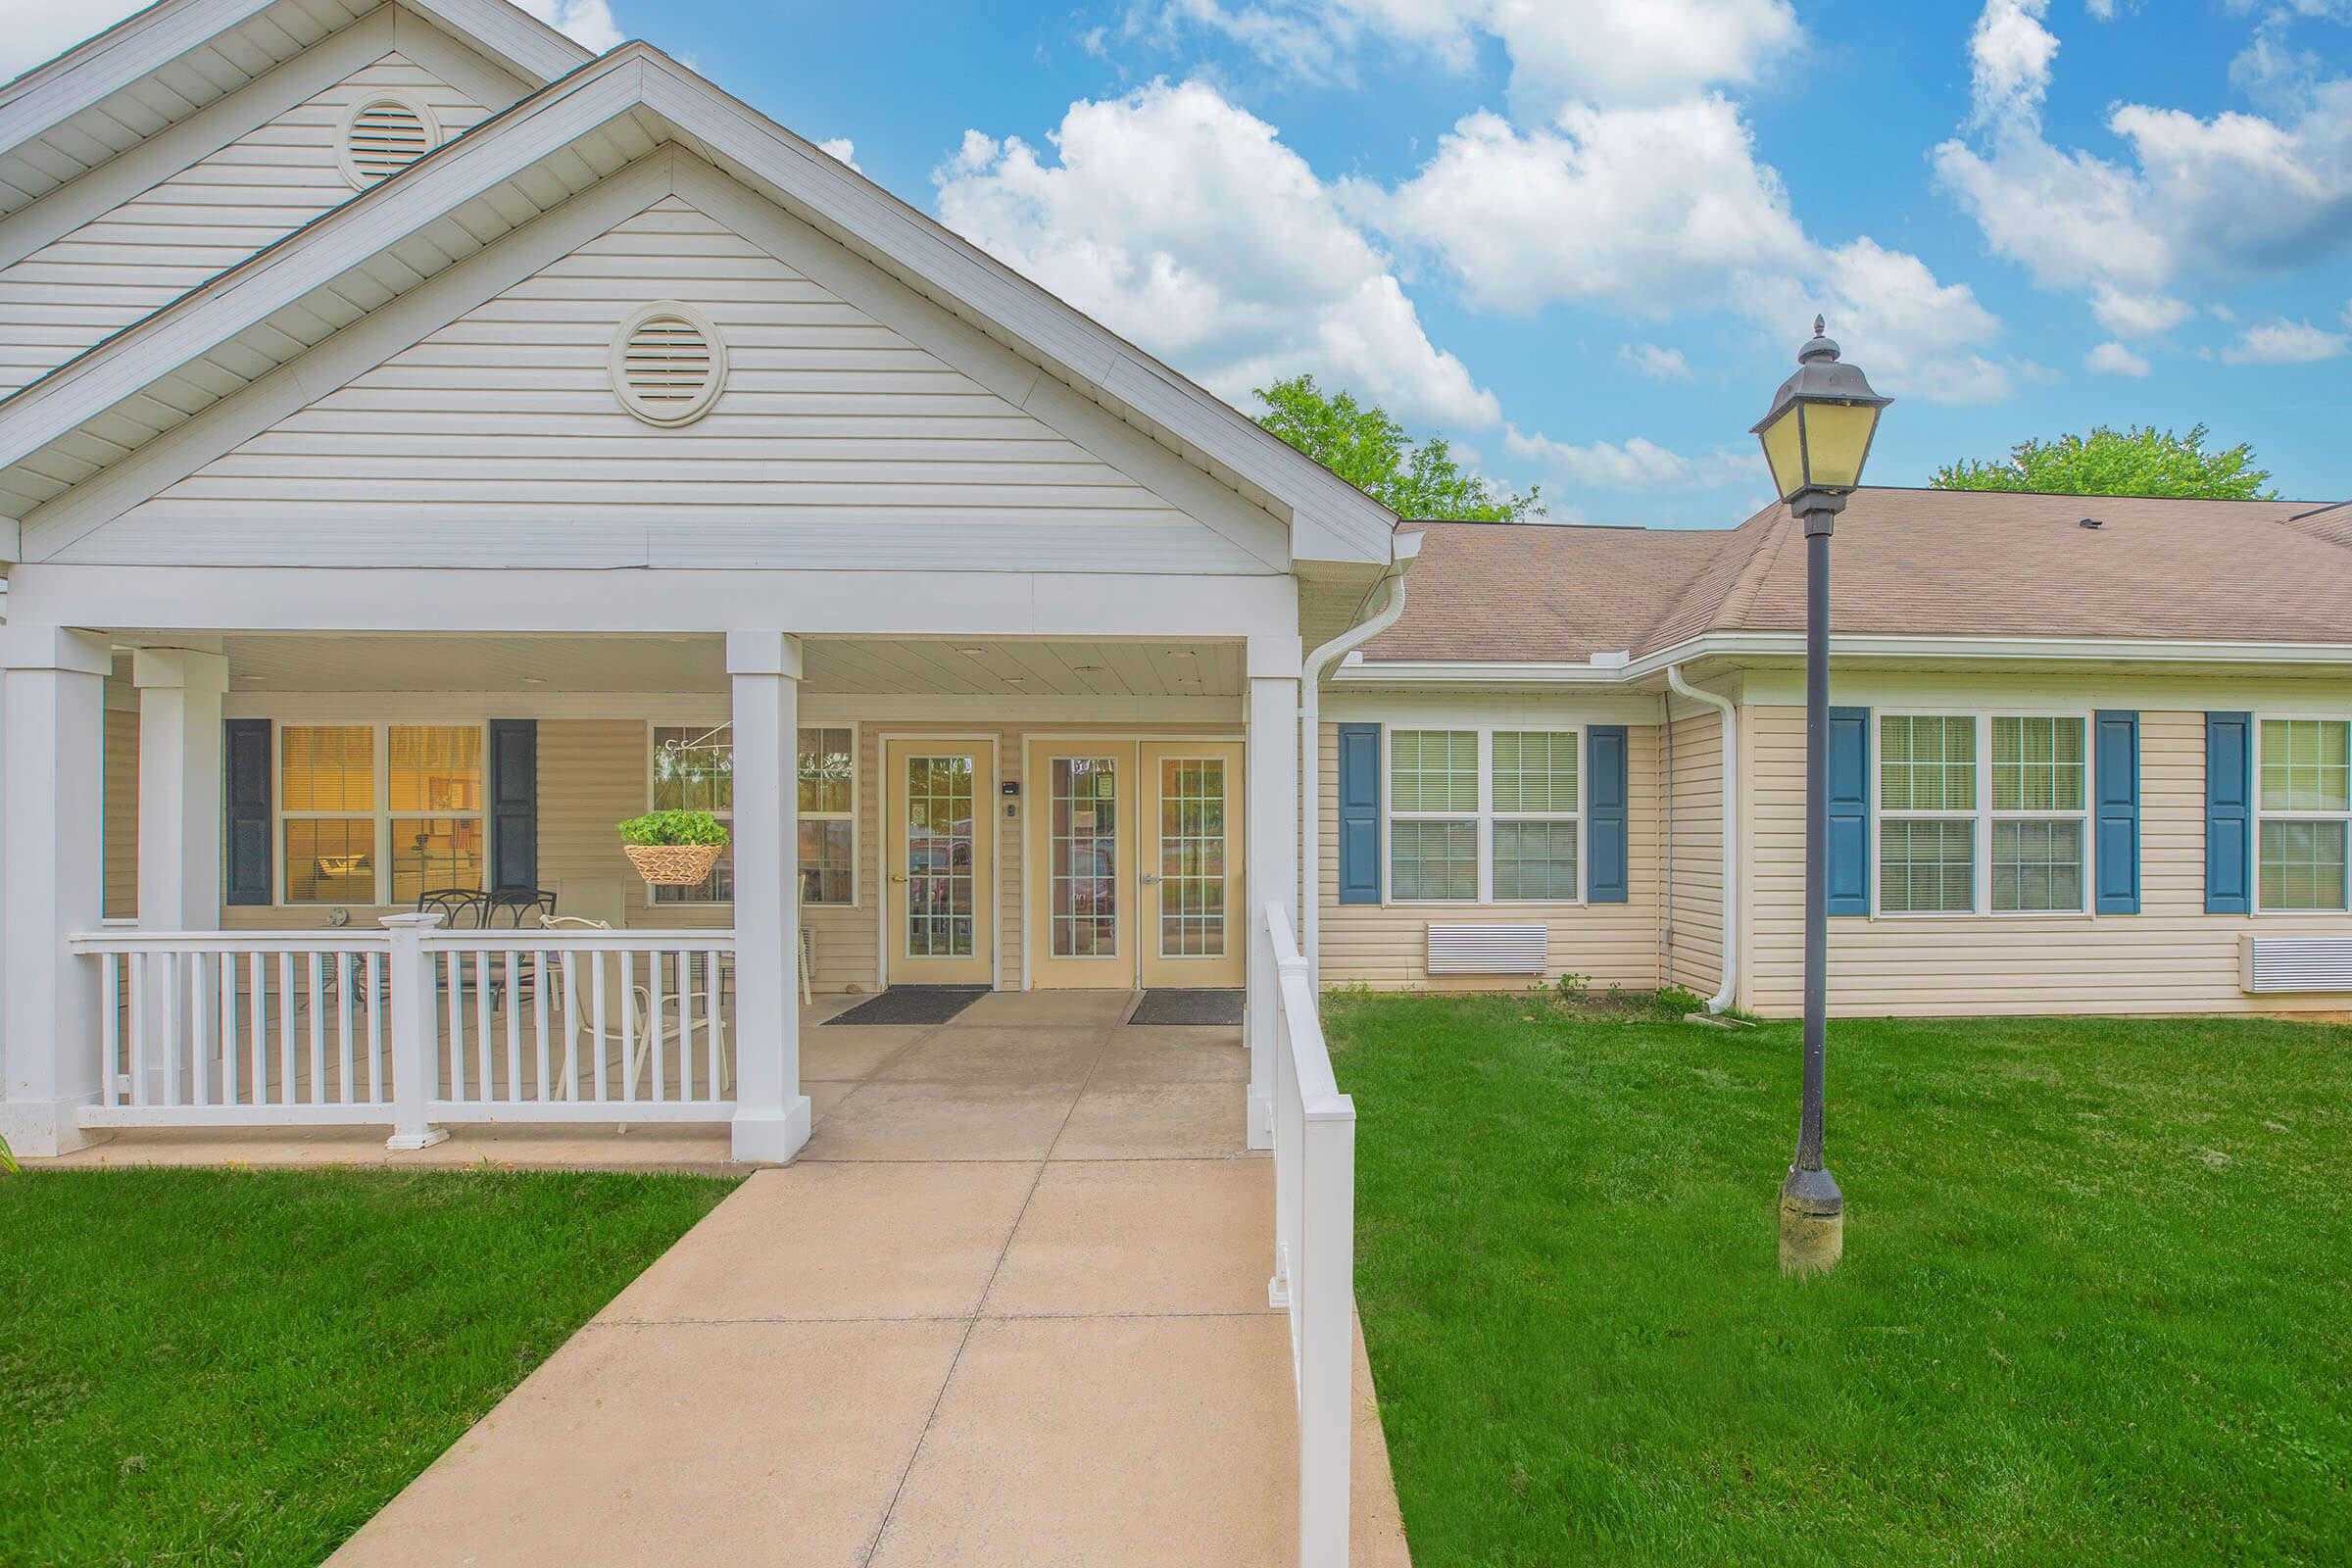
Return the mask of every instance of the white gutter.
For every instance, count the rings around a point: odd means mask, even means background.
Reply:
[[[1710,1014],[1726,1011],[1735,997],[1740,956],[1738,858],[1739,830],[1738,800],[1738,721],[1735,704],[1721,695],[1691,686],[1685,680],[1680,664],[1669,664],[1663,673],[1672,692],[1717,710],[1721,716],[1721,756],[1722,846],[1721,850],[1722,910],[1720,989],[1705,1004]],[[1668,780],[1665,787],[1671,791],[1674,781]]]
[[[2079,660],[2337,666],[2352,663],[2352,644],[2332,644],[2041,637],[2010,638],[1925,637],[1896,634],[1842,634],[1832,637],[1832,656],[1838,658],[1889,658],[1941,662],[1967,660],[1997,663]],[[1710,633],[1621,662],[1622,656],[1602,655],[1590,662],[1543,661],[1357,662],[1342,668],[1334,679],[1357,685],[1442,684],[1525,685],[1625,684],[1661,673],[1667,667],[1712,657],[1742,659],[1803,656],[1802,633]]]
[[[1319,700],[1322,677],[1333,663],[1395,624],[1405,609],[1405,572],[1420,551],[1422,535],[1414,533],[1396,536],[1391,564],[1381,583],[1388,589],[1386,603],[1367,619],[1304,656],[1300,678],[1298,757],[1299,809],[1299,903],[1302,951],[1311,977],[1319,986],[1320,886],[1319,824]]]

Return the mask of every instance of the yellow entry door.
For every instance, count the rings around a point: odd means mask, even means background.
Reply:
[[[1133,740],[1032,742],[1026,763],[1033,826],[1028,896],[1032,983],[1039,988],[1134,989],[1136,972],[1135,944],[1134,810],[1137,745]]]
[[[1247,922],[1243,901],[1242,819],[1243,749],[1238,742],[1148,742],[1141,745],[1138,769],[1144,848],[1140,867],[1140,981],[1146,988],[1238,988],[1244,984]]]
[[[994,748],[986,742],[893,740],[886,747],[887,972],[892,984],[989,984],[993,983],[994,840]]]

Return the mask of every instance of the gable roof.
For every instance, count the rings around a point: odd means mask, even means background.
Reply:
[[[321,39],[389,5],[390,0],[162,0],[0,87],[0,217],[18,211],[253,82]],[[595,58],[590,51],[505,0],[396,0],[400,5],[455,35],[530,86],[552,80]]]
[[[2352,511],[2298,502],[2248,502],[1866,488],[1852,495],[1833,540],[1832,630],[1838,634],[2328,644],[2352,645]],[[1426,538],[1400,622],[1365,647],[1365,662],[1580,662],[1620,650],[1639,660],[1715,633],[1802,633],[1806,560],[1800,522],[1778,503],[1732,530],[1657,530],[1454,523],[1417,524]]]
[[[1388,564],[1396,515],[1200,388],[841,164],[643,43],[628,43],[531,96],[0,403],[0,510],[21,518],[379,311],[670,144],[685,149],[857,255],[1290,523],[1293,557]]]

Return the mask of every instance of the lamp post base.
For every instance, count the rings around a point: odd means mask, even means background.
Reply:
[[[1780,1192],[1780,1264],[1784,1275],[1803,1276],[1824,1272],[1836,1266],[1842,1254],[1842,1196],[1827,1169],[1792,1169]]]

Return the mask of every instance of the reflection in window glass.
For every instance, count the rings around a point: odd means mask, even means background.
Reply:
[[[470,812],[482,809],[482,730],[477,726],[394,726],[389,727],[387,741],[389,808],[395,812]]]
[[[283,824],[283,849],[286,902],[293,904],[373,904],[375,896],[374,818],[287,818]]]
[[[2347,825],[2343,819],[2322,821],[2267,819],[2260,826],[2260,906],[2267,910],[2341,910],[2346,907],[2347,878],[2346,866]]]
[[[1226,781],[1224,760],[1212,758],[1164,758],[1160,764],[1159,953],[1163,956],[1222,956],[1226,951]]]
[[[479,891],[483,888],[484,825],[480,817],[396,817],[391,825],[392,901],[398,905],[413,905],[423,893],[450,890]]]
[[[1109,956],[1118,951],[1118,914],[1116,889],[1117,775],[1114,758],[1056,758],[1050,763],[1050,910],[1052,954],[1058,957]]]
[[[799,858],[803,904],[811,906],[848,905],[852,900],[853,873],[852,823],[848,820],[804,820],[799,823]],[[730,874],[726,898],[733,897]]]
[[[1399,901],[1472,901],[1477,898],[1477,824],[1475,820],[1398,820],[1390,823],[1392,897]]]
[[[286,812],[360,812],[373,809],[373,728],[367,726],[286,726],[280,731],[281,773],[280,809]]]

